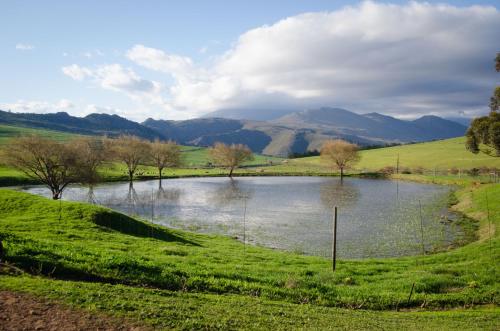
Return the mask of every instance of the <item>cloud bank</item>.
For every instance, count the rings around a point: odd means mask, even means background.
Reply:
[[[461,113],[473,115],[486,111],[489,96],[498,79],[493,69],[493,62],[500,38],[500,13],[496,8],[483,6],[461,7],[412,2],[405,5],[384,4],[368,1],[331,12],[305,13],[248,31],[240,36],[231,49],[221,55],[209,66],[202,67],[194,63],[192,59],[143,45],[135,45],[126,52],[127,59],[136,65],[166,75],[164,80],[172,82],[169,86],[139,77],[132,69],[116,64],[90,68],[73,65],[62,68],[65,74],[78,81],[89,79],[106,89],[122,92],[133,98],[163,107],[166,119],[175,110],[191,117],[226,108],[249,109],[248,118],[267,109],[285,109],[296,110],[321,106],[343,107],[360,113],[375,111],[402,117],[412,117],[425,114],[454,115]]]

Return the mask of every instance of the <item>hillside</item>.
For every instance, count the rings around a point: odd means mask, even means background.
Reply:
[[[500,157],[491,156],[484,153],[475,154],[468,152],[465,148],[465,137],[457,138],[421,143],[382,148],[361,151],[361,161],[354,167],[357,169],[378,170],[385,167],[395,167],[399,155],[400,169],[409,168],[414,169],[420,167],[430,170],[436,169],[441,170],[445,170],[453,168],[462,169],[467,169],[485,167],[500,169]],[[321,166],[321,162],[320,157],[309,157],[292,160],[290,164],[308,166]]]
[[[128,120],[117,115],[101,114],[91,114],[84,117],[78,117],[72,116],[64,112],[45,114],[23,113],[13,113],[0,110],[0,124],[22,127],[49,130],[88,135],[102,135],[117,136],[121,134],[126,134],[135,135],[147,139],[163,138],[159,133],[138,123]]]
[[[76,136],[75,134],[68,133],[59,131],[39,129],[20,127],[8,125],[0,125],[0,145],[7,143],[9,139],[20,136],[25,135],[30,135],[32,134],[54,139],[59,140],[66,140]]]

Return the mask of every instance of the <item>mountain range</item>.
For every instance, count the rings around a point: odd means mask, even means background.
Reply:
[[[344,109],[325,107],[286,114],[271,120],[263,121],[210,117],[179,121],[148,119],[141,124],[116,115],[102,114],[91,114],[84,117],[76,117],[63,112],[47,114],[17,113],[0,111],[0,124],[4,124],[46,129],[83,134],[116,136],[122,134],[131,134],[147,139],[174,140],[183,145],[209,146],[216,142],[247,144],[254,152],[268,155],[285,156],[291,153],[303,153],[309,150],[318,150],[326,139],[339,138],[353,142],[363,146],[416,142],[450,138],[464,135],[467,126],[435,116],[426,116],[410,121],[402,120],[378,113],[358,114]]]

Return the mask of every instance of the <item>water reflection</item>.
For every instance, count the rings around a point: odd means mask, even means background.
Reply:
[[[360,194],[360,189],[347,179],[341,180],[334,180],[325,182],[320,185],[320,196],[322,204],[326,208],[332,208],[336,206],[340,208],[346,208],[354,205],[358,202]]]
[[[229,178],[224,182],[217,186],[213,191],[209,192],[208,200],[218,207],[222,207],[229,206],[237,202],[241,201],[251,199],[254,193],[252,187],[245,186],[238,180],[233,178]]]
[[[87,203],[95,205],[95,204],[99,204],[98,203],[96,196],[94,192],[94,185],[90,185],[88,188],[87,197]]]
[[[163,203],[167,202],[168,203],[177,203],[179,200],[181,196],[182,192],[182,190],[177,188],[165,188],[160,185],[160,187],[156,190],[155,195],[155,200],[158,202]]]
[[[246,177],[231,180],[227,178],[199,178],[163,180],[161,185],[157,180],[128,183],[111,183],[88,187],[73,186],[68,188],[63,199],[96,203],[132,215],[171,227],[206,233],[217,233],[237,237],[259,245],[323,256],[331,255],[331,240],[332,206],[339,206],[338,240],[338,257],[351,258],[393,256],[420,253],[421,236],[415,235],[419,227],[419,217],[418,200],[424,207],[425,246],[428,250],[437,243],[448,242],[460,234],[459,229],[453,227],[453,222],[439,222],[439,216],[445,207],[448,188],[442,186],[395,181],[348,178],[341,181],[337,178],[299,177]],[[50,197],[50,192],[44,187],[34,186],[20,189]]]

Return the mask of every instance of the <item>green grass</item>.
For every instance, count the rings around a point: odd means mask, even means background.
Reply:
[[[307,322],[326,326],[335,316],[347,314],[341,323],[355,323],[356,317],[345,311],[326,307],[389,310],[424,307],[428,309],[456,308],[498,303],[498,282],[495,263],[499,257],[499,238],[498,233],[458,249],[423,257],[339,261],[337,273],[332,273],[330,261],[324,258],[301,255],[252,246],[244,247],[241,243],[228,237],[197,234],[163,228],[138,221],[105,208],[70,202],[57,202],[20,192],[0,190],[0,233],[7,251],[6,257],[8,262],[42,278],[0,277],[0,288],[30,291],[40,295],[47,295],[92,309],[101,309],[142,318],[150,309],[140,309],[142,302],[162,302],[173,307],[180,304],[180,317],[163,326],[186,327],[184,316],[199,305],[206,308],[195,309],[195,317],[189,322],[212,326],[219,322],[227,326],[244,327],[256,312],[270,311],[258,320],[268,326],[290,323],[303,323],[306,315],[314,316]],[[480,218],[483,232],[487,223],[484,213],[486,194],[491,202],[500,200],[500,184],[463,188],[458,194],[463,210]],[[454,314],[469,318],[470,328],[477,317],[490,326],[499,311],[495,308],[489,313],[474,315],[473,311],[408,315],[407,323],[436,325],[440,322],[452,323]],[[384,313],[372,321],[373,312],[360,313],[360,319],[367,322],[366,327],[390,322],[392,314]],[[175,313],[172,308],[162,313],[154,309],[148,322],[161,325],[163,316]],[[498,205],[490,209],[490,221],[494,228],[500,221]],[[124,293],[132,293],[142,299],[131,307]],[[217,312],[209,317],[198,317],[211,306]],[[95,302],[95,293],[116,298]],[[414,282],[416,290],[409,302],[407,297]],[[89,282],[112,284],[101,288]],[[221,318],[229,310],[231,318]],[[237,314],[236,306],[246,310]],[[63,212],[59,220],[59,206]],[[64,288],[72,294],[64,294]]]
[[[31,128],[27,128],[15,126],[3,125],[0,124],[0,145],[6,144],[10,139],[21,136],[26,135],[39,135],[44,137],[62,141],[70,139],[75,137],[79,135],[57,131],[51,130],[37,129]]]
[[[237,295],[217,295],[202,293],[173,292],[164,290],[97,283],[53,280],[40,277],[18,276],[0,276],[0,289],[20,291],[62,302],[73,307],[131,318],[159,329],[173,329],[196,330],[204,329],[285,330],[370,330],[378,329],[393,330],[497,330],[500,313],[497,308],[488,307],[429,312],[410,312],[351,310],[345,309],[292,304],[267,300],[257,297],[245,297]]]
[[[445,170],[453,168],[466,169],[485,167],[491,167],[500,168],[500,157],[488,155],[483,152],[476,154],[468,152],[465,148],[465,137],[456,138],[431,142],[406,145],[361,151],[361,160],[354,168],[359,170],[363,169],[375,171],[388,166],[396,167],[397,159],[399,154],[399,163],[400,169],[409,168],[414,169],[420,167],[431,170],[436,169]],[[321,170],[325,166],[322,165],[319,157],[309,157],[297,159],[290,161],[290,166]]]
[[[205,166],[212,161],[209,155],[209,149],[202,147],[186,146],[182,146],[182,150],[184,154],[183,160],[184,166],[192,168],[195,167],[201,167]],[[242,167],[255,166],[266,166],[272,163],[276,164],[280,162],[284,159],[282,158],[270,156],[266,156],[257,154],[254,156],[254,160],[244,163]]]

